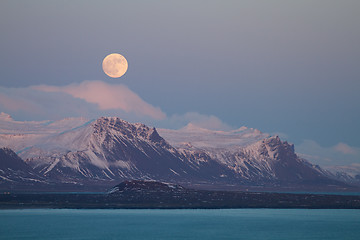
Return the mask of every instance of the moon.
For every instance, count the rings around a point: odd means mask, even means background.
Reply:
[[[109,77],[114,78],[118,78],[124,75],[126,72],[128,68],[128,63],[125,57],[120,54],[116,53],[113,53],[108,55],[103,59],[102,66],[103,70]]]

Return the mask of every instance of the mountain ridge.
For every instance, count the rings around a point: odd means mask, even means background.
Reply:
[[[294,150],[294,145],[284,142],[277,136],[269,136],[257,130],[243,127],[235,131],[226,132],[220,131],[203,130],[192,126],[178,130],[167,130],[152,128],[140,123],[130,123],[116,117],[102,117],[96,120],[76,119],[70,119],[59,122],[47,122],[15,123],[22,125],[18,133],[12,128],[13,134],[5,133],[0,126],[0,146],[7,144],[15,147],[18,153],[33,170],[51,181],[64,183],[87,184],[109,184],[115,181],[131,179],[154,180],[182,183],[186,185],[227,186],[240,186],[249,185],[267,187],[317,187],[335,185],[342,189],[345,185],[330,178],[318,167],[298,157]],[[174,143],[174,135],[179,136],[180,140]],[[7,126],[11,129],[11,120],[7,119]],[[188,145],[180,144],[185,139]],[[20,145],[17,137],[22,136]],[[27,131],[25,135],[21,135],[21,131]]]

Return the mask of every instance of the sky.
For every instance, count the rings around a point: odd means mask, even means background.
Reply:
[[[79,117],[96,118],[102,116],[116,116],[132,122],[142,122],[155,127],[178,129],[190,122],[205,128],[221,130],[235,129],[244,126],[258,129],[294,143],[296,151],[309,160],[320,165],[339,165],[360,164],[360,46],[360,0],[313,0],[291,1],[286,0],[213,1],[209,0],[159,1],[58,1],[46,0],[20,1],[1,0],[0,5],[0,112],[9,113],[15,120],[54,120],[66,117]],[[128,72],[119,79],[113,79],[104,74],[101,66],[103,58],[110,53],[119,53],[126,57],[129,64]]]

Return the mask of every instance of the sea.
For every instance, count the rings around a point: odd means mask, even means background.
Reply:
[[[168,210],[140,209],[114,209],[98,210],[58,209],[25,209],[23,210],[0,210],[0,239],[83,239],[153,239],[159,240],[164,239],[169,240],[184,239],[189,240],[226,239],[294,240],[307,240],[324,239],[328,240],[339,239],[344,240],[349,239],[360,240],[360,210],[335,209],[337,210],[322,209],[203,209]]]

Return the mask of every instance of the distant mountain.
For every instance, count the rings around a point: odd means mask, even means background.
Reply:
[[[282,141],[277,136],[271,137],[257,130],[244,127],[234,131],[226,132],[206,130],[191,125],[179,130],[170,130],[160,129],[150,128],[143,124],[137,123],[133,124],[114,117],[103,117],[96,120],[76,119],[72,118],[53,122],[49,121],[39,122],[18,122],[3,114],[0,118],[0,146],[10,147],[16,151],[35,172],[53,182],[96,185],[105,184],[130,179],[154,180],[201,186],[210,188],[246,187],[250,186],[273,188],[323,188],[329,186],[346,187],[346,185],[330,178],[318,167],[300,158],[295,154],[293,145]]]
[[[179,181],[206,181],[210,179],[220,179],[219,174],[230,173],[226,168],[213,161],[198,161],[197,156],[185,156],[170,145],[158,134],[155,128],[150,128],[142,124],[131,124],[118,118],[101,118],[84,124],[79,123],[70,129],[66,131],[62,127],[66,121],[61,124],[56,122],[46,125],[33,136],[30,132],[23,139],[23,143],[27,142],[16,149],[22,158],[37,171],[51,179],[63,182],[105,181],[124,179],[153,179]],[[11,146],[17,146],[17,140],[15,134],[6,136],[6,143]],[[50,131],[46,128],[55,129],[54,125],[62,130]],[[40,131],[42,137],[38,137]]]
[[[3,185],[13,186],[14,185],[29,184],[31,185],[41,183],[45,183],[45,178],[36,173],[36,172],[9,148],[0,148],[0,186]]]
[[[269,137],[269,134],[263,133],[256,129],[248,128],[244,126],[236,130],[228,131],[220,131],[205,129],[197,126],[191,123],[183,128],[178,130],[162,129],[158,129],[160,135],[164,137],[171,145],[177,148],[186,149],[200,149],[204,150],[209,149],[211,150],[216,149],[234,149],[241,147],[241,148],[250,145],[268,137]]]
[[[335,166],[325,167],[326,173],[330,178],[334,178],[347,183],[351,184],[360,185],[360,164],[351,164],[353,165],[343,166]]]
[[[287,187],[293,186],[302,187],[310,186],[314,187],[329,184],[339,185],[338,181],[331,178],[327,173],[318,166],[314,165],[303,159],[298,157],[294,150],[294,145],[281,141],[278,136],[270,136],[259,131],[259,130],[243,127],[237,130],[228,132],[220,131],[215,131],[199,128],[193,125],[189,125],[181,130],[175,130],[159,129],[160,134],[172,144],[180,151],[194,153],[201,153],[216,161],[234,171],[238,177],[251,183],[262,186],[270,186],[268,185]]]

